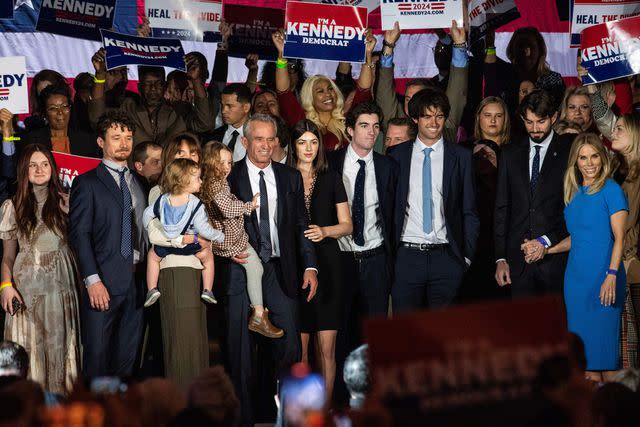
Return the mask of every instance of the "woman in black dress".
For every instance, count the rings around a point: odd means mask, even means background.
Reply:
[[[342,282],[342,273],[340,253],[337,239],[352,233],[352,224],[347,197],[341,176],[337,172],[328,170],[320,131],[316,125],[305,118],[296,124],[291,133],[290,164],[301,172],[304,184],[305,204],[310,223],[309,229],[305,233],[306,237],[314,242],[320,272],[318,290],[316,295],[310,302],[306,302],[306,294],[302,299],[300,307],[303,362],[307,362],[310,336],[314,332],[316,339],[315,346],[320,369],[325,380],[327,402],[331,399],[336,371],[335,354],[335,346],[340,317]]]

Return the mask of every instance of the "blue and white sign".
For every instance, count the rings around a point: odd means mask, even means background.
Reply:
[[[6,108],[14,114],[28,114],[29,110],[27,78],[25,57],[8,57],[0,58],[0,109]]]
[[[37,31],[52,33],[77,38],[100,41],[100,29],[112,29],[116,6],[116,0],[43,0],[40,10],[36,27]]]
[[[330,5],[298,2],[287,2],[285,25],[286,40],[284,47],[284,56],[288,58],[298,58],[361,63],[365,61],[365,44],[367,28],[367,9],[359,7]]]
[[[106,52],[106,66],[108,70],[126,65],[138,65],[161,66],[178,69],[186,72],[186,67],[184,57],[185,53],[180,40],[172,39],[162,39],[139,37],[126,35],[106,30],[101,30],[103,45]]]

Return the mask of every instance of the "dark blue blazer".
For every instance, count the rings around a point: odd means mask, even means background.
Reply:
[[[454,254],[464,263],[464,257],[473,260],[475,254],[480,225],[478,213],[476,208],[475,189],[472,152],[462,146],[444,141],[443,190],[445,221],[447,237]],[[400,238],[406,217],[409,185],[421,185],[421,183],[410,183],[410,175],[411,157],[415,140],[411,140],[396,146],[389,156],[395,159],[400,166],[400,171],[395,200],[395,238],[398,245],[400,242]]]
[[[273,161],[271,164],[275,175],[278,199],[277,209],[278,232],[280,255],[280,263],[283,281],[281,285],[285,294],[292,298],[296,298],[302,285],[302,271],[307,268],[317,268],[317,264],[315,250],[312,242],[303,235],[309,224],[304,203],[304,190],[302,176],[297,170]],[[231,191],[242,201],[247,202],[252,201],[253,197],[246,161],[250,161],[246,158],[235,164],[228,179]],[[249,219],[244,218],[245,229],[249,237],[249,242],[258,253],[260,249],[260,233],[256,211],[253,211]],[[233,287],[229,290],[233,294]]]
[[[393,227],[394,221],[393,216],[395,193],[398,178],[399,170],[398,164],[391,158],[378,153],[374,151],[373,156],[379,204],[379,208],[376,213],[378,224],[382,231],[385,242],[385,247],[389,255],[393,255],[395,251]],[[337,171],[342,177],[347,146],[338,150],[327,153],[330,168]]]
[[[70,243],[76,254],[82,279],[95,274],[99,275],[111,295],[124,295],[133,284],[133,254],[126,258],[121,255],[120,247],[123,203],[120,189],[104,165],[100,163],[98,167],[75,178],[72,186],[70,198]]]

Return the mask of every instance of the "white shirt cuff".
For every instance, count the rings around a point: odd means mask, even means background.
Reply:
[[[96,283],[101,281],[101,279],[99,275],[98,274],[94,274],[89,276],[84,279],[85,287],[88,287]]]
[[[465,257],[464,260],[465,258],[466,265],[468,268],[471,264],[471,260]]]
[[[496,264],[503,261],[506,262],[506,259],[505,258],[501,258],[495,261]]]
[[[316,274],[318,274],[318,270],[317,268],[309,267],[310,268],[306,268],[305,271],[305,272],[309,270],[312,270],[316,272]]]
[[[551,242],[549,238],[545,235],[541,236],[543,240],[547,243],[547,247],[550,247],[551,246]]]

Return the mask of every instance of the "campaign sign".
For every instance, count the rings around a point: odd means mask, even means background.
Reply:
[[[580,33],[586,28],[592,26],[640,15],[640,0],[572,0],[570,4],[571,20],[570,24],[571,42],[571,47],[581,47]]]
[[[116,4],[116,0],[43,0],[40,10],[36,27],[36,31],[47,32],[72,37],[97,41],[101,40],[99,29],[104,28],[108,29],[113,27]]]
[[[480,39],[489,31],[494,30],[520,17],[520,14],[515,4],[514,0],[470,0],[468,6],[468,15],[470,26],[470,39],[472,42]]]
[[[29,114],[29,109],[27,79],[25,57],[0,57],[0,109],[5,108],[15,114]]]
[[[456,20],[459,26],[463,25],[463,0],[381,0],[380,9],[383,30],[392,29],[397,20],[402,30],[413,29],[450,28],[452,20]]]
[[[218,31],[222,15],[222,2],[215,0],[145,0],[146,13],[151,29],[152,37],[165,38],[193,41],[203,41],[206,33],[213,33]]]
[[[100,164],[101,159],[87,157],[58,152],[52,152],[55,161],[58,168],[59,177],[64,188],[68,189],[71,188],[73,181],[77,176],[96,168]]]
[[[568,337],[562,300],[557,297],[539,297],[535,298],[463,306],[445,309],[397,315],[389,320],[382,318],[365,321],[364,326],[366,340],[369,344],[372,406],[383,405],[389,412],[395,426],[463,427],[478,426],[525,426],[538,407],[531,404],[533,383],[540,363],[550,357],[566,354]]]
[[[6,0],[0,3],[0,19],[13,19],[14,4],[14,0]]]
[[[230,4],[224,3],[223,16],[226,22],[230,24],[232,32],[228,41],[228,51],[230,56],[243,58],[250,53],[254,53],[259,55],[260,59],[271,60],[277,59],[278,54],[272,40],[272,33],[278,29],[284,27],[284,11],[280,9],[265,8],[259,7]]]
[[[582,78],[582,83],[586,85],[610,80],[640,73],[640,16],[606,23],[586,28],[582,32],[581,56],[582,66],[588,70],[588,74]]]
[[[372,12],[380,6],[380,0],[309,0],[308,2],[322,3],[326,4],[339,5],[344,5],[361,7],[365,7],[370,14]]]
[[[314,59],[332,61],[357,62],[365,62],[365,43],[367,28],[367,9],[362,7],[308,3],[291,1],[287,3],[285,22],[286,40],[284,46],[284,56],[290,58]]]
[[[126,35],[106,30],[101,30],[103,43],[106,53],[106,66],[108,70],[126,65],[140,65],[161,66],[178,69],[182,71],[186,71],[186,67],[184,57],[185,54],[180,40],[172,39],[163,39],[140,37]]]

